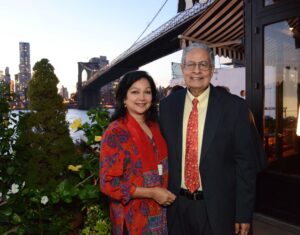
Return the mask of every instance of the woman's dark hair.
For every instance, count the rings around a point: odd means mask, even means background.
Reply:
[[[113,121],[125,116],[126,114],[126,109],[124,104],[124,100],[126,99],[129,88],[136,82],[141,79],[146,79],[149,83],[151,88],[152,98],[152,103],[149,109],[147,110],[146,115],[146,121],[157,121],[157,92],[155,84],[153,79],[147,72],[138,70],[139,71],[131,71],[127,73],[122,77],[117,89],[116,96],[116,101],[115,110],[113,114],[112,113],[111,121]]]

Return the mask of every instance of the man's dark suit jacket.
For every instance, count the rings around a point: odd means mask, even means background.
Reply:
[[[246,102],[242,99],[229,93],[222,88],[215,87],[210,84],[210,92],[203,136],[203,140],[199,170],[201,177],[204,196],[204,200],[207,210],[208,218],[214,234],[219,235],[234,235],[234,222],[251,223],[254,208],[257,167],[257,155],[258,143],[253,136],[253,125],[249,119],[249,110]],[[169,164],[169,190],[178,196],[180,190],[181,182],[182,146],[182,129],[184,106],[187,89],[176,92],[161,100],[160,105],[160,122],[162,133],[167,141],[169,154],[168,158]],[[168,217],[168,226],[171,227],[174,216],[176,216],[176,208],[177,204],[176,201],[169,208],[167,213]]]

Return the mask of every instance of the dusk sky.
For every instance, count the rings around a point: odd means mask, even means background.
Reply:
[[[93,57],[106,56],[110,62],[131,46],[144,30],[166,0],[118,0],[114,1],[94,0],[9,0],[0,0],[1,9],[0,18],[1,39],[0,48],[0,70],[4,71],[5,67],[9,67],[12,80],[15,74],[19,72],[19,42],[30,42],[31,67],[42,58],[47,58],[54,67],[56,74],[60,81],[59,88],[63,85],[68,88],[69,93],[76,92],[77,73],[78,69],[77,62],[86,62]],[[171,62],[180,62],[181,52],[177,52],[140,68],[149,72],[154,78],[157,85],[167,86],[171,78]],[[142,37],[146,36],[176,15],[178,0],[168,0],[166,4],[160,13]]]

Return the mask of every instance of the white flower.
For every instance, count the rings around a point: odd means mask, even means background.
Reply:
[[[81,119],[79,118],[77,119],[75,119],[71,125],[70,124],[70,128],[73,130],[77,130],[80,126],[81,128]]]
[[[99,148],[101,146],[98,144],[94,144],[89,146],[92,148]]]
[[[2,192],[0,192],[0,199],[2,199]]]
[[[12,183],[11,189],[11,193],[14,194],[18,193],[19,189],[19,185],[14,183],[13,185]]]
[[[14,152],[12,147],[10,147],[9,152],[10,155],[14,154],[12,153]]]
[[[86,136],[82,135],[80,138],[83,142],[87,143],[88,140]]]
[[[42,196],[41,200],[41,204],[46,205],[47,204],[49,200],[47,196]]]

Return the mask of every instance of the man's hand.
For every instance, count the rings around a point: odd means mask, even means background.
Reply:
[[[235,223],[235,234],[243,235],[247,235],[249,233],[250,229],[250,224],[248,223]]]

